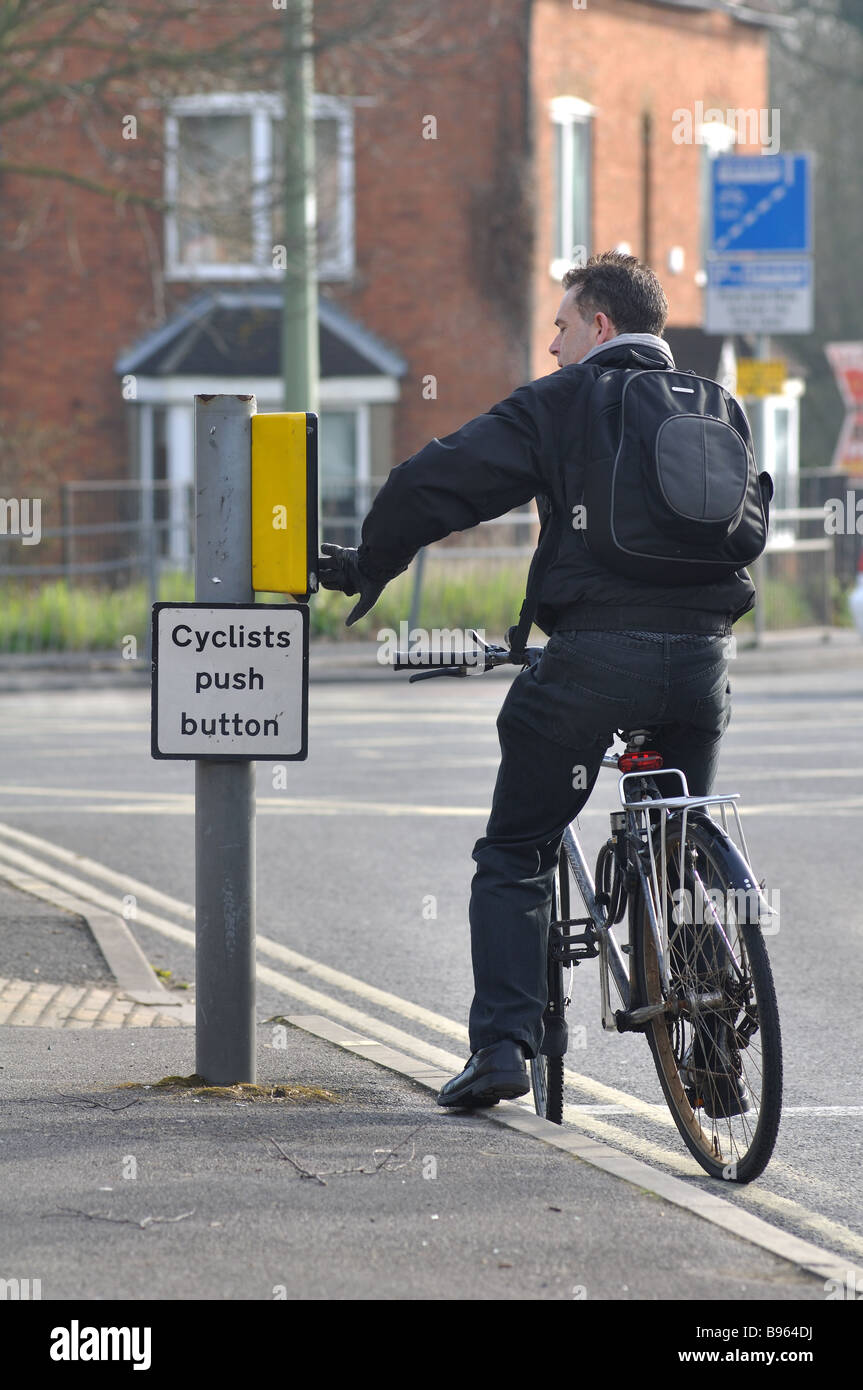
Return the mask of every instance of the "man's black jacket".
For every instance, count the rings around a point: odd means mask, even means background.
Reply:
[[[570,496],[577,495],[576,470],[582,469],[588,422],[588,402],[594,380],[609,367],[646,368],[673,366],[670,350],[658,338],[649,343],[626,334],[595,351],[587,360],[561,369],[515,390],[511,395],[445,438],[434,440],[391,472],[364,521],[359,556],[360,567],[373,579],[387,579],[404,570],[421,547],[537,499],[545,532],[553,515],[559,515],[560,541],[556,557],[541,586],[537,622],[549,634],[557,628],[653,629],[661,631],[728,632],[733,621],[754,606],[755,591],[746,569],[711,585],[662,587],[619,576],[596,562],[563,510],[562,469],[568,470]]]

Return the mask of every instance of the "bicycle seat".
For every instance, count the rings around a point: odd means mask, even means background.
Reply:
[[[635,728],[631,730],[618,730],[617,732],[622,741],[629,747],[635,748],[642,747],[651,740],[655,739],[657,735],[655,730],[640,728]]]

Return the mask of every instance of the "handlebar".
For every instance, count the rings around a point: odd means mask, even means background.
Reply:
[[[459,652],[445,651],[422,653],[396,653],[393,669],[397,671],[412,670],[410,682],[441,676],[466,677],[470,668],[484,672],[506,664],[525,666],[533,665],[541,656],[543,648],[529,647],[516,654],[508,647],[486,643],[475,630],[470,630],[468,636],[473,639],[474,645]]]
[[[412,670],[410,682],[442,676],[451,677],[466,677],[470,666],[484,672],[506,664],[518,665],[524,668],[534,665],[542,657],[543,647],[527,647],[520,653],[513,652],[509,647],[486,643],[476,630],[470,629],[467,635],[473,639],[474,646],[459,652],[446,651],[430,652],[426,654],[396,652],[393,669],[397,671]],[[617,730],[617,735],[626,746],[624,751],[634,759],[644,756],[653,758],[654,754],[643,754],[644,746],[655,738],[655,730],[634,728]],[[624,771],[622,757],[610,748],[602,759],[602,766]],[[626,771],[632,776],[639,769],[626,767]]]

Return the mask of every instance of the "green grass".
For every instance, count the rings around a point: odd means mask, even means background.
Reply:
[[[124,638],[136,637],[140,653],[149,618],[149,600],[147,586],[143,583],[117,590],[69,585],[65,580],[56,580],[37,587],[7,584],[0,587],[0,651],[11,653],[51,651],[115,651],[122,654]],[[193,580],[185,575],[166,575],[160,585],[159,596],[162,600],[185,601],[193,598]]]
[[[71,585],[59,579],[36,588],[19,583],[0,586],[0,653],[28,653],[48,651],[123,651],[124,638],[135,636],[140,656],[150,616],[147,586],[141,583],[119,590]],[[436,560],[427,565],[419,623],[426,627],[479,627],[500,637],[517,618],[524,590],[528,562],[443,562]],[[409,617],[414,581],[413,573],[400,577],[388,586],[372,613],[348,630],[344,622],[356,601],[336,592],[322,591],[312,597],[309,607],[312,637],[344,640],[371,638],[382,628],[395,627]],[[159,599],[168,602],[190,601],[195,597],[192,577],[185,574],[163,575],[159,588]],[[259,595],[259,601],[284,602],[286,595]]]
[[[123,652],[124,638],[136,637],[139,657],[144,653],[144,637],[150,620],[148,591],[144,582],[119,590],[69,585],[65,580],[58,580],[33,588],[21,583],[0,585],[0,652]],[[480,628],[492,639],[499,639],[518,618],[530,559],[459,560],[453,552],[439,552],[427,560],[419,618],[420,628]],[[344,623],[357,599],[322,590],[309,603],[312,638],[338,640],[373,639],[382,628],[396,628],[409,618],[414,586],[414,567],[388,585],[372,612],[349,630]],[[786,580],[768,578],[759,586],[767,628],[802,627],[819,624],[816,606],[808,602],[803,588]],[[194,596],[193,578],[186,573],[164,574],[159,585],[159,599],[169,602],[191,601]],[[842,626],[850,623],[845,594],[837,584],[833,597],[834,622]],[[735,628],[744,636],[754,623],[750,613]],[[285,595],[259,595],[260,601],[283,602]]]
[[[517,619],[523,598],[529,559],[449,562],[438,557],[426,564],[418,622],[421,628],[482,628],[490,635],[501,637]],[[313,597],[310,605],[312,634],[335,639],[374,637],[383,627],[398,629],[399,623],[409,619],[414,588],[414,568],[388,585],[372,612],[350,629],[345,628],[344,623],[356,601],[335,592],[323,591]]]

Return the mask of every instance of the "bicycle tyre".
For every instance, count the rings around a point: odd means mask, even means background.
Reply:
[[[693,813],[687,819],[683,889],[693,897],[676,900],[673,895],[680,886],[681,816],[670,816],[666,833],[668,916],[669,928],[668,967],[672,993],[681,1001],[700,991],[720,996],[720,1004],[698,1004],[674,1017],[660,1016],[648,1022],[646,1033],[665,1098],[683,1141],[705,1171],[713,1177],[744,1184],[761,1175],[771,1157],[778,1132],[782,1094],[782,1053],[778,1009],[770,964],[751,894],[754,886],[745,861],[718,825],[705,815]],[[638,914],[636,956],[638,982],[642,997],[648,1005],[661,999],[658,963],[643,897],[639,890],[634,911]],[[733,970],[719,932],[711,920],[710,901],[740,904],[739,892],[746,895],[743,915],[724,911],[724,928],[742,979]],[[699,901],[704,905],[700,915],[688,906]],[[671,911],[686,904],[675,922]]]
[[[549,933],[549,947],[547,962],[548,1001],[544,1016],[544,1024],[555,1018],[565,1020],[565,1005],[563,975],[563,964],[553,958],[551,947],[555,930],[555,924],[568,919],[570,899],[568,862],[562,847],[555,877]],[[536,1113],[559,1126],[563,1123],[564,1055],[549,1056],[542,1052],[530,1061],[531,1082]]]

